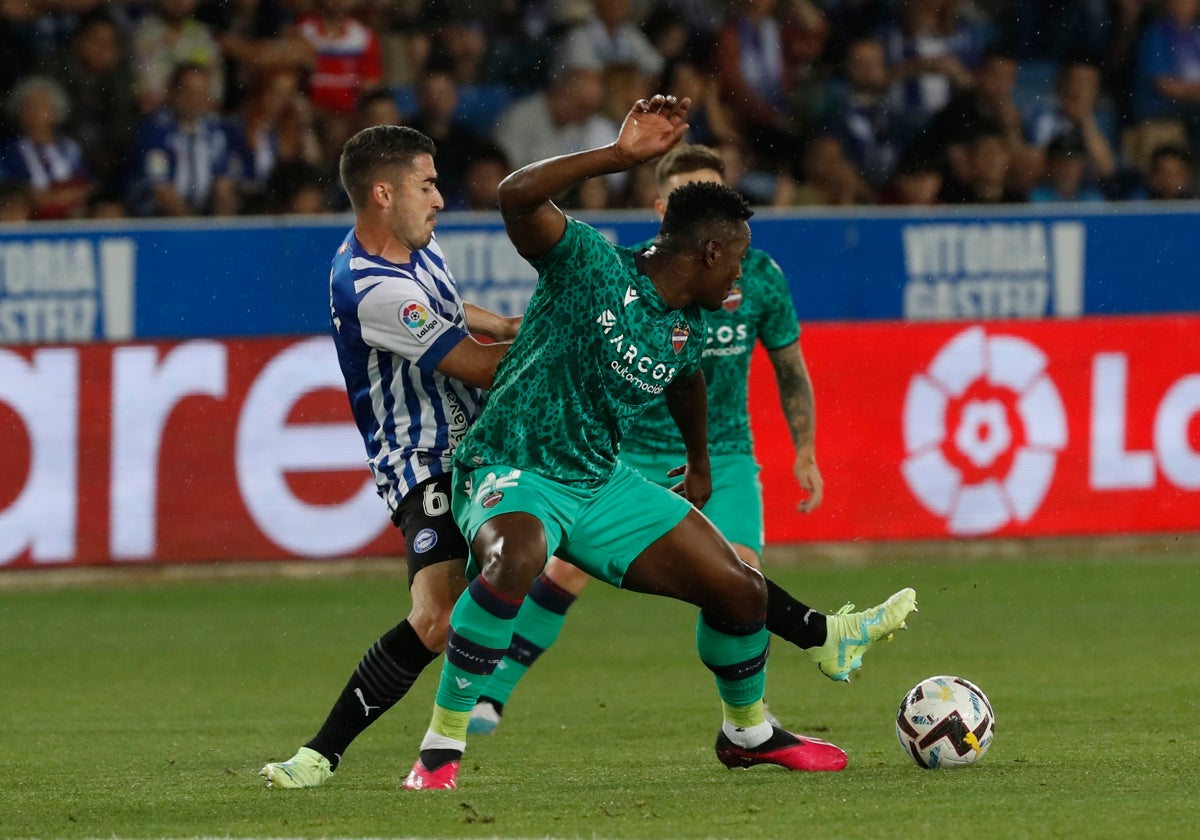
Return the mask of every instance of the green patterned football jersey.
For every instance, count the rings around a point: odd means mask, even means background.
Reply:
[[[624,433],[648,405],[667,403],[662,391],[676,378],[696,370],[704,350],[704,317],[698,306],[669,310],[649,278],[637,269],[634,250],[613,245],[591,226],[569,218],[562,240],[546,255],[531,261],[540,276],[517,337],[500,364],[484,410],[455,451],[455,464],[467,469],[486,464],[501,464],[530,471],[571,485],[596,486],[608,478],[615,467],[618,448]]]
[[[753,347],[759,339],[768,350],[783,348],[799,339],[800,330],[787,279],[776,262],[765,252],[751,247],[742,262],[742,273],[721,310],[703,312],[708,337],[701,362],[707,382],[709,451],[711,455],[754,454],[748,408],[748,379]],[[684,453],[682,438],[664,400],[651,406],[625,436],[621,446],[624,450],[661,454]]]

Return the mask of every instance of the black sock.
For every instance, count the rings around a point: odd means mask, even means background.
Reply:
[[[804,649],[820,646],[826,641],[827,631],[825,615],[798,601],[771,580],[767,579],[768,598],[766,624],[768,631]]]
[[[427,649],[406,619],[382,636],[368,649],[336,701],[317,735],[305,745],[325,756],[335,770],[343,752],[356,737],[406,694],[422,671],[438,654]]]
[[[435,771],[444,765],[451,761],[461,760],[462,756],[462,752],[457,750],[449,749],[427,749],[420,751],[419,756],[421,762],[426,769],[431,772]]]

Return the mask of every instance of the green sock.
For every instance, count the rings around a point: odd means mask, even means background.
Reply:
[[[461,742],[465,742],[470,715],[470,712],[451,711],[435,705],[434,712],[429,727],[430,731],[444,737]]]
[[[483,692],[484,696],[502,703],[507,702],[517,684],[538,658],[557,640],[565,620],[567,611],[576,597],[543,575],[535,581],[518,614],[509,649],[489,680]]]
[[[487,585],[481,577],[476,577],[460,597],[451,615],[451,629],[447,642],[444,662],[436,698],[436,706],[448,712],[470,712],[495,668],[511,642],[512,628],[521,603],[508,600]]]
[[[734,726],[749,729],[765,722],[762,700],[748,706],[733,706],[726,702],[722,702],[724,719]]]
[[[719,695],[725,704],[736,708],[749,707],[761,702],[765,687],[767,650],[769,635],[762,620],[749,626],[721,629],[712,626],[702,612],[697,623],[697,645],[701,660],[714,674]]]

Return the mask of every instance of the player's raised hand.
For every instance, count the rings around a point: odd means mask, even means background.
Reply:
[[[640,99],[632,106],[623,123],[616,143],[618,150],[635,164],[659,156],[672,148],[683,138],[688,128],[686,118],[691,102],[690,98],[679,99],[673,96],[657,94],[648,99]]]

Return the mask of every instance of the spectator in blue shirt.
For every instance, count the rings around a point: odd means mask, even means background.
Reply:
[[[30,76],[18,85],[8,100],[9,113],[18,126],[18,135],[5,144],[0,154],[3,168],[11,179],[27,185],[32,202],[34,220],[51,220],[77,217],[84,213],[88,197],[94,187],[94,180],[84,160],[80,143],[61,131],[69,110],[69,104],[61,85],[48,77]]]
[[[1140,41],[1135,72],[1134,109],[1138,119],[1175,118],[1184,120],[1194,144],[1200,137],[1200,26],[1196,21],[1200,0],[1165,0],[1161,13],[1149,24]]]
[[[1097,111],[1102,79],[1099,67],[1082,61],[1071,61],[1063,64],[1059,70],[1055,95],[1038,104],[1032,111],[1026,121],[1026,133],[1031,145],[1040,149],[1047,149],[1052,140],[1069,133],[1078,139],[1084,148],[1087,164],[1087,178],[1094,181],[1112,178],[1117,172],[1116,156],[1108,138],[1100,126]]]
[[[307,101],[300,91],[300,80],[294,68],[276,65],[253,74],[250,87],[238,111],[225,122],[229,153],[228,173],[237,184],[242,211],[249,210],[248,205],[261,204],[264,190],[273,171],[282,162],[300,160],[314,165],[320,163],[320,143]]]
[[[237,213],[237,192],[235,182],[229,175],[229,146],[226,132],[214,111],[207,70],[199,65],[184,63],[175,68],[169,82],[169,105],[145,119],[139,128],[131,174],[131,210],[136,215],[186,216],[207,214],[230,215]]]
[[[958,0],[906,0],[898,5],[897,20],[883,29],[882,38],[898,97],[915,128],[947,105],[956,91],[968,89],[973,85],[973,73],[982,54],[984,37],[982,31],[960,11]]]
[[[848,47],[845,64],[846,90],[837,98],[832,119],[834,128],[842,137],[848,154],[860,172],[875,189],[883,188],[890,179],[899,155],[901,127],[897,111],[888,97],[889,77],[882,45],[875,39],[859,39]]]

